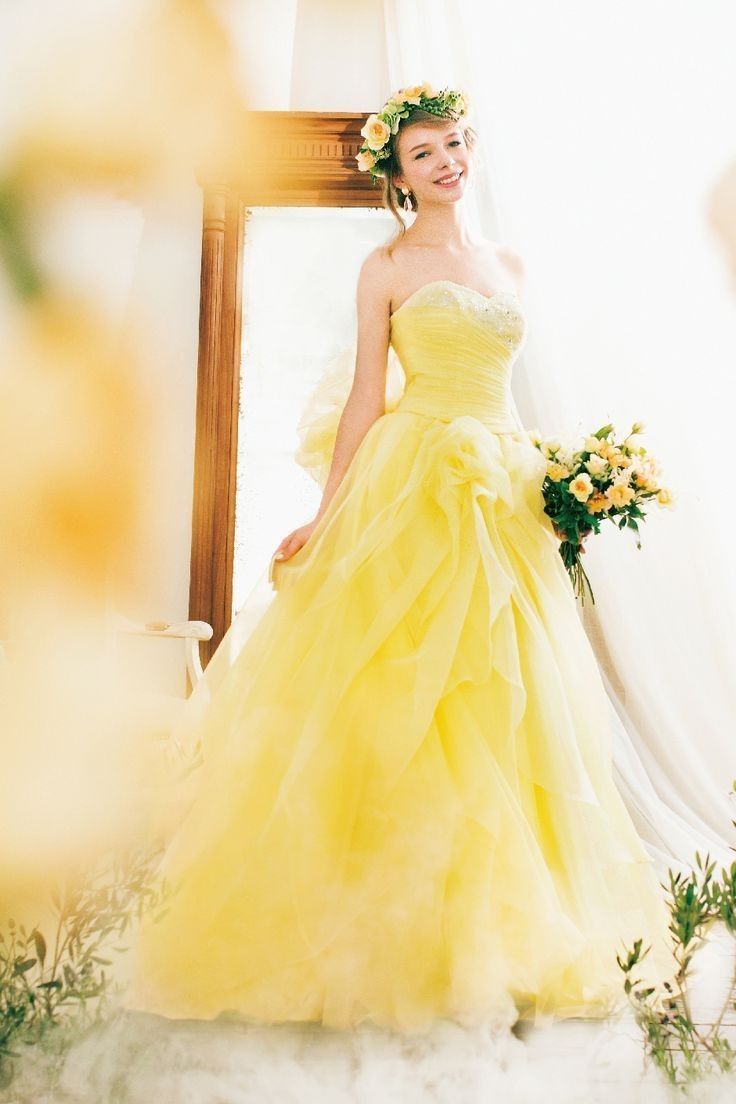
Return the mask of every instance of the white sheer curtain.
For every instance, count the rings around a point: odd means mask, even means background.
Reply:
[[[696,847],[728,863],[731,809],[727,796],[736,768],[733,722],[736,592],[729,561],[733,530],[728,493],[721,489],[728,476],[736,307],[716,245],[709,236],[704,208],[711,182],[734,151],[728,144],[727,110],[736,90],[728,48],[734,29],[725,0],[716,0],[693,23],[685,6],[625,1],[614,12],[568,0],[551,5],[525,0],[383,0],[387,83],[378,97],[368,93],[385,66],[368,55],[361,106],[376,106],[391,89],[421,80],[461,85],[470,93],[480,138],[478,169],[469,197],[470,222],[490,237],[516,246],[526,258],[529,336],[515,371],[514,392],[524,425],[548,433],[587,431],[611,420],[625,433],[636,418],[648,422],[646,441],[662,461],[679,503],[674,511],[650,510],[639,552],[631,535],[612,529],[591,540],[586,560],[598,603],[580,612],[598,658],[610,700],[616,781],[645,843],[660,865],[691,864]],[[206,672],[213,687],[232,661],[273,595],[263,572]],[[356,29],[323,0],[301,0],[292,16],[294,58],[300,54],[299,27],[320,17],[329,49],[339,52]],[[322,79],[311,89],[296,61],[300,91],[281,98],[292,109],[340,110],[358,106],[354,90],[347,101],[337,74],[332,93]],[[380,0],[360,6],[361,41],[376,42],[364,27],[381,16]],[[313,57],[314,27],[306,51]]]
[[[624,434],[636,418],[647,422],[646,441],[663,465],[678,502],[674,510],[650,510],[638,551],[631,534],[610,530],[590,541],[586,562],[598,603],[580,612],[602,669],[611,704],[617,782],[648,849],[661,861],[691,862],[697,846],[726,863],[732,810],[727,795],[736,772],[735,589],[730,564],[734,527],[728,492],[736,316],[722,260],[706,225],[705,200],[718,171],[732,156],[730,107],[736,100],[736,76],[728,46],[734,39],[736,20],[725,0],[701,9],[695,23],[687,5],[625,2],[607,9],[573,0],[548,5],[532,0],[384,0],[391,89],[421,80],[462,85],[471,94],[480,140],[478,172],[470,199],[486,235],[515,246],[526,257],[529,334],[513,385],[524,425],[549,433],[589,432],[610,419]]]

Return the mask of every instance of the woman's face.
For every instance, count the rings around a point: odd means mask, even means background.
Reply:
[[[394,177],[398,187],[407,186],[419,202],[456,202],[463,194],[468,182],[468,174],[472,165],[472,152],[466,144],[460,123],[454,120],[448,120],[446,126],[423,125],[419,123],[400,129],[398,135],[398,149],[402,172]],[[440,183],[448,177],[453,178],[447,183]]]

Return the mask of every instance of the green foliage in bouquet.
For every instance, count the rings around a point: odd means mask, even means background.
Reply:
[[[602,520],[610,520],[621,529],[627,527],[635,531],[640,549],[639,523],[646,515],[641,505],[652,499],[660,506],[672,506],[672,493],[659,482],[659,464],[638,441],[644,423],[635,422],[628,436],[618,443],[614,437],[614,425],[606,424],[584,439],[578,448],[564,446],[559,440],[530,434],[531,441],[542,453],[547,461],[547,470],[542,487],[545,509],[561,539],[559,551],[576,593],[584,604],[586,587],[593,604],[595,600],[590,582],[581,562],[584,540],[590,532],[599,533]]]
[[[736,1051],[723,1032],[726,1010],[736,1011],[736,973],[732,967],[728,996],[718,1014],[709,1024],[696,1023],[691,1008],[691,986],[690,969],[695,953],[705,941],[708,929],[719,921],[732,937],[736,937],[736,861],[722,870],[720,879],[713,877],[715,865],[707,854],[704,859],[696,852],[697,869],[687,876],[669,871],[668,907],[671,915],[670,931],[673,937],[673,951],[678,967],[674,979],[664,982],[664,992],[654,987],[641,987],[641,980],[633,977],[634,970],[650,951],[651,945],[642,953],[642,939],[616,959],[625,976],[624,988],[637,1023],[643,1034],[646,1057],[658,1066],[671,1084],[680,1087],[707,1077],[733,1073],[736,1069]]]

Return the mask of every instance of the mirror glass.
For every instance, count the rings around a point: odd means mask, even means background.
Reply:
[[[357,320],[355,293],[360,264],[373,247],[393,237],[395,221],[385,208],[330,208],[248,207],[244,219],[241,349],[233,584],[233,617],[237,614],[284,535],[313,518],[321,498],[321,488],[293,459],[299,441],[296,430],[308,396],[333,355],[355,342]]]

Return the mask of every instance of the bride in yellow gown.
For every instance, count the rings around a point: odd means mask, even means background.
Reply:
[[[200,723],[204,754],[193,802],[169,841],[159,870],[176,889],[164,917],[143,922],[134,951],[134,973],[124,1006],[172,1017],[214,1018],[223,1012],[258,1022],[311,1021],[348,1029],[365,1020],[409,1032],[425,1030],[437,1017],[473,1024],[494,1020],[513,1002],[518,1016],[537,1019],[604,1015],[622,1002],[623,977],[615,956],[639,937],[653,946],[640,974],[655,981],[672,973],[663,890],[613,781],[608,701],[540,493],[547,465],[518,422],[511,393],[511,369],[524,341],[527,323],[510,264],[479,262],[478,248],[453,255],[452,244],[466,240],[457,204],[473,150],[457,119],[416,110],[400,128],[400,183],[412,189],[421,210],[397,258],[385,329],[375,316],[377,298],[387,286],[384,250],[375,251],[362,268],[358,295],[361,336],[375,329],[373,350],[385,333],[407,379],[400,397],[371,419],[314,523],[284,540],[278,592],[222,679]],[[312,462],[333,455],[314,425]],[[365,368],[372,339],[365,337],[356,375]],[[427,156],[414,161],[407,148],[421,141]],[[461,177],[450,187],[435,182],[459,170]]]

